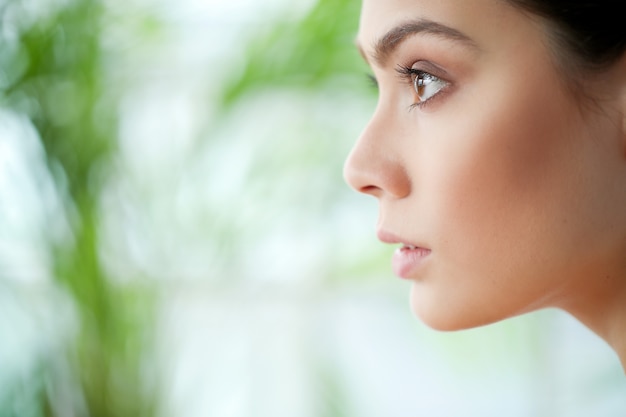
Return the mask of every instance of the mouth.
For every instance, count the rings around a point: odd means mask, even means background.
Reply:
[[[431,251],[431,250],[427,248],[417,246],[408,244],[403,244],[403,245],[397,248],[395,252],[402,252],[418,254],[421,256],[425,256],[432,252]]]
[[[414,245],[408,244],[403,244],[402,247],[399,248],[399,250],[414,250],[419,248],[419,247]]]
[[[424,244],[413,241],[408,240],[398,236],[392,233],[381,229],[377,231],[377,236],[380,241],[384,243],[393,244],[399,244],[401,245],[400,249],[416,250],[415,249],[429,250],[429,248]]]
[[[406,279],[417,279],[422,275],[421,273],[426,262],[429,258],[432,251],[429,249],[412,245],[403,245],[395,251],[392,257],[392,270],[396,276]]]
[[[432,250],[423,244],[419,244],[415,242],[409,242],[389,232],[379,230],[377,234],[379,239],[385,243],[396,244],[400,244],[392,256],[392,268],[395,275],[405,279],[417,279],[423,269],[424,264],[428,260]]]

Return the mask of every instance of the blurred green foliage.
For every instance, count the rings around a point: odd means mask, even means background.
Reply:
[[[226,109],[249,93],[259,89],[274,88],[288,88],[313,91],[342,78],[354,79],[354,75],[362,71],[365,67],[358,56],[354,43],[357,30],[360,1],[354,0],[319,0],[305,17],[300,21],[286,20],[278,23],[269,31],[257,36],[248,43],[246,53],[246,61],[226,85],[223,92],[222,107]]]
[[[47,383],[40,392],[39,409],[34,415],[147,416],[155,414],[155,394],[146,388],[143,372],[143,352],[150,340],[152,296],[149,291],[114,284],[99,259],[100,223],[99,200],[115,155],[117,128],[116,119],[118,98],[109,93],[115,89],[107,89],[101,36],[105,22],[102,3],[97,0],[76,0],[38,4],[14,0],[4,2],[0,10],[4,36],[0,38],[2,79],[1,106],[28,116],[38,133],[45,152],[48,168],[63,199],[66,215],[71,225],[71,234],[63,239],[49,235],[49,245],[52,256],[55,280],[71,295],[79,320],[79,330],[74,344],[68,348],[66,376],[59,375],[56,365],[41,363],[41,379]],[[77,409],[68,411],[67,399],[55,398],[56,393],[72,391]],[[72,380],[78,381],[80,393],[71,387],[60,387]],[[0,416],[14,415],[10,408],[0,408]]]
[[[78,319],[78,331],[62,357],[41,357],[37,379],[27,382],[37,387],[26,390],[19,388],[0,398],[0,417],[24,415],[24,404],[29,403],[28,414],[34,416],[56,416],[75,415],[132,417],[156,415],[158,408],[158,381],[149,380],[157,371],[146,372],[148,352],[153,348],[156,291],[142,281],[125,280],[123,284],[111,277],[101,259],[102,195],[113,172],[118,151],[118,114],[122,97],[119,86],[113,84],[108,68],[115,65],[104,45],[108,25],[114,25],[106,4],[99,0],[51,0],[43,2],[4,0],[0,5],[0,106],[28,118],[37,132],[44,151],[48,171],[63,202],[63,215],[69,222],[71,231],[65,236],[44,232],[53,263],[53,278],[70,297]],[[220,97],[216,99],[220,112],[227,112],[249,93],[259,89],[276,88],[313,90],[360,69],[353,44],[359,3],[353,0],[319,0],[302,20],[280,20],[268,30],[248,43],[244,66],[227,81]]]

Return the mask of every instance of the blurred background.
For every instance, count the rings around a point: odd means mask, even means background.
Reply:
[[[483,328],[455,333],[438,333],[423,326],[409,311],[408,284],[391,276],[389,258],[392,250],[375,239],[376,202],[349,189],[341,178],[343,160],[374,107],[375,94],[354,45],[360,3],[354,0],[0,0],[0,416],[221,417],[618,416],[626,416],[626,379],[616,356],[603,342],[564,313],[546,310]]]

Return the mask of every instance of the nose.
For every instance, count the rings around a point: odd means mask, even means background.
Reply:
[[[384,122],[383,118],[375,115],[364,130],[351,151],[345,162],[343,172],[345,181],[354,189],[359,192],[371,195],[379,199],[385,198],[400,199],[409,195],[411,191],[411,183],[404,164],[398,138],[393,138],[394,130]]]

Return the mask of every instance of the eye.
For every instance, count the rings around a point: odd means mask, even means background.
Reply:
[[[421,71],[417,71],[413,81],[413,86],[419,100],[416,104],[420,104],[425,102],[433,97],[449,84],[445,81],[431,74]]]
[[[372,89],[378,90],[379,86],[378,87],[378,82],[375,76],[371,74],[367,74],[366,76],[367,78],[367,82]]]
[[[397,70],[401,76],[411,83],[413,89],[416,95],[417,101],[411,106],[419,106],[423,105],[449,85],[449,82],[431,73],[411,67],[400,66]]]

